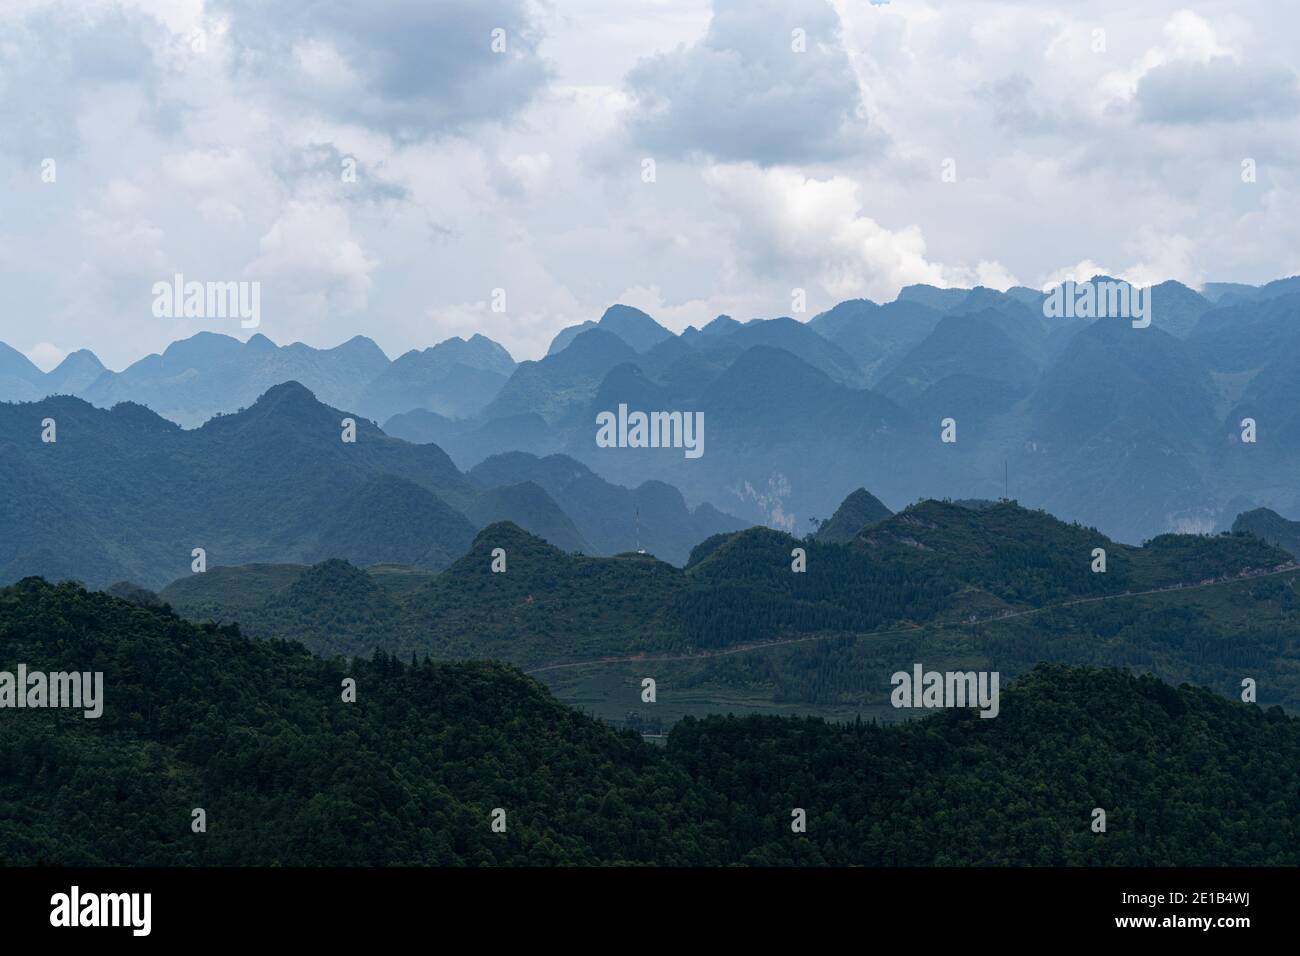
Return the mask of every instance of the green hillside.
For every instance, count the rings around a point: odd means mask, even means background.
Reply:
[[[813,537],[819,542],[841,544],[852,540],[863,528],[890,516],[892,512],[878,499],[863,488],[859,488],[845,499],[830,518],[820,524]]]
[[[1139,549],[1117,544],[1092,531],[1004,501],[973,508],[945,502],[922,502],[865,529],[848,545],[824,544],[761,528],[711,538],[697,547],[685,571],[636,553],[601,559],[563,553],[507,522],[480,532],[468,554],[436,576],[387,567],[366,573],[338,561],[288,574],[251,567],[249,587],[258,600],[232,600],[237,584],[229,575],[187,575],[160,595],[191,621],[239,621],[249,635],[296,639],[317,652],[502,659],[537,672],[561,697],[617,722],[638,706],[637,686],[646,666],[690,697],[674,696],[657,710],[670,723],[685,715],[718,712],[815,713],[837,718],[867,713],[889,721],[900,716],[886,705],[889,673],[915,661],[961,664],[1020,675],[1042,661],[1127,667],[1176,682],[1190,681],[1234,697],[1246,675],[1260,681],[1260,700],[1300,708],[1300,677],[1287,658],[1300,652],[1300,619],[1293,605],[1293,582],[1300,574],[1286,554],[1248,535],[1164,536]],[[1108,551],[1107,573],[1092,572],[1092,550],[1100,545]],[[491,572],[493,550],[506,554],[506,573]],[[791,571],[794,549],[804,549],[807,571]]]
[[[473,539],[476,525],[428,490],[409,480],[390,475],[381,475],[367,481],[344,501],[321,531],[310,560],[342,559],[361,567],[388,562],[429,569],[443,568],[461,554]]]
[[[93,721],[67,710],[0,710],[0,863],[12,865],[530,865],[635,863],[669,865],[1294,865],[1300,862],[1300,721],[1198,690],[1101,669],[1040,667],[1004,691],[997,720],[956,709],[896,726],[800,719],[715,717],[679,723],[661,750],[559,704],[541,686],[503,663],[320,659],[295,644],[244,639],[235,627],[193,626],[170,615],[65,584],[29,579],[0,591],[0,641],[6,667],[101,670],[105,675],[103,716]],[[1107,810],[1107,832],[1089,829],[1094,807]],[[207,832],[191,832],[192,809],[206,811]],[[795,807],[807,813],[807,833],[790,830]],[[341,700],[343,678],[356,680],[356,702]],[[506,811],[506,833],[490,828],[495,807]]]
[[[1232,532],[1249,534],[1286,551],[1293,556],[1300,555],[1300,522],[1290,521],[1268,508],[1258,508],[1238,515],[1232,526]]]
[[[391,437],[362,417],[322,404],[301,384],[290,381],[270,389],[251,406],[187,432],[142,406],[120,404],[108,411],[64,395],[29,404],[0,404],[0,583],[28,576],[79,580],[97,588],[120,580],[155,589],[191,572],[194,548],[204,549],[208,568],[252,564],[308,564],[339,557],[361,567],[382,563],[441,570],[465,552],[480,527],[507,519],[567,550],[612,552],[634,545],[634,510],[626,509],[626,527],[617,527],[593,545],[542,485],[524,481],[472,482],[436,444],[415,444]],[[710,533],[743,525],[701,505],[690,513],[676,490],[658,483],[654,492],[621,488],[591,477],[610,498],[647,501],[648,522],[659,516],[649,504],[656,495],[676,505],[669,537],[679,557]],[[56,442],[41,441],[45,419],[56,422]],[[589,494],[581,513],[588,515],[603,505]],[[356,435],[345,434],[343,421],[353,421]]]
[[[509,523],[499,523],[481,531],[469,552],[405,601],[405,618],[412,648],[441,656],[492,657],[519,663],[603,655],[617,649],[628,653],[681,646],[681,630],[675,619],[675,607],[688,586],[682,571],[649,556],[626,554],[605,559],[563,553]],[[492,573],[493,553],[497,548],[505,552],[506,572]]]

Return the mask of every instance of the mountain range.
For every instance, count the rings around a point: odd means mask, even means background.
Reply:
[[[746,521],[800,533],[862,485],[893,510],[924,497],[987,499],[1009,496],[1133,543],[1167,532],[1227,530],[1237,514],[1261,507],[1300,516],[1300,492],[1292,479],[1300,462],[1300,276],[1261,285],[1209,284],[1200,293],[1171,280],[1150,288],[1150,327],[1136,327],[1126,318],[1050,318],[1042,291],[908,287],[890,304],[851,299],[804,322],[787,317],[741,321],[725,316],[675,335],[643,311],[622,304],[558,334],[540,360],[516,363],[502,347],[480,335],[407,353],[393,362],[362,336],[327,350],[201,333],[116,374],[83,350],[46,375],[11,348],[0,348],[0,400],[34,400],[53,392],[74,394],[99,407],[132,401],[188,428],[249,406],[273,386],[297,380],[328,405],[379,421],[387,435],[439,447],[463,473],[501,455],[565,456],[613,485],[676,488],[691,512],[706,504]],[[602,447],[596,443],[596,415],[620,408],[703,415],[705,451],[690,459],[677,447]],[[574,528],[593,550],[602,534],[589,519],[570,513]],[[674,559],[682,560],[690,544],[667,543]],[[1242,441],[1248,419],[1254,422],[1254,441]],[[534,480],[555,499],[562,489]],[[578,540],[555,528],[567,546]]]
[[[517,365],[503,347],[482,335],[449,339],[425,350],[412,350],[391,361],[371,339],[359,335],[332,349],[316,349],[297,342],[281,348],[260,332],[244,342],[222,334],[202,332],[136,362],[119,373],[106,369],[92,352],[81,350],[68,355],[56,368],[44,374],[18,351],[0,342],[0,401],[35,401],[53,395],[74,395],[105,409],[124,401],[146,406],[163,417],[191,429],[218,415],[232,413],[248,406],[275,385],[297,380],[330,405],[347,408],[374,420],[419,408],[456,418],[480,412],[507,380]]]
[[[416,409],[384,421],[386,431],[419,442],[435,442],[465,468],[496,454],[522,450],[540,456],[563,453],[620,485],[652,479],[673,484],[691,501],[707,501],[750,521],[799,532],[862,484],[893,508],[927,495],[991,499],[1005,495],[1100,528],[1117,539],[1135,542],[1166,532],[1227,530],[1237,513],[1263,506],[1300,514],[1300,495],[1290,478],[1300,466],[1300,365],[1300,292],[1294,279],[1259,287],[1209,288],[1204,295],[1171,280],[1149,289],[1151,325],[1141,329],[1125,318],[1048,318],[1040,291],[906,287],[893,303],[849,300],[803,324],[788,318],[740,322],[726,316],[675,337],[640,311],[614,306],[601,321],[564,329],[543,360],[522,364],[483,412],[463,420]],[[595,415],[620,407],[647,410],[687,410],[704,414],[707,452],[696,461],[665,448],[600,448],[595,441]],[[1257,442],[1241,441],[1245,418],[1257,422]],[[942,440],[946,420],[953,419],[952,442]]]
[[[632,490],[615,487],[564,458],[530,463],[524,455],[489,464],[474,479],[461,472],[439,447],[391,438],[368,420],[319,402],[301,383],[275,385],[245,410],[217,417],[189,431],[140,405],[123,402],[106,411],[69,395],[0,407],[0,582],[37,574],[53,579],[74,578],[96,586],[123,579],[158,588],[192,567],[196,548],[211,565],[345,559],[358,565],[392,563],[437,569],[463,555],[480,527],[506,519],[534,532],[566,552],[609,553],[635,548],[638,508],[646,513],[646,543],[665,559],[684,562],[698,540],[745,525],[707,505],[690,510],[676,489],[657,483]],[[582,531],[546,489],[547,484],[573,506]],[[568,471],[571,489],[544,474]]]

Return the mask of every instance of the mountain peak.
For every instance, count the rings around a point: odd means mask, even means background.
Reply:
[[[387,362],[388,358],[386,354],[375,341],[367,336],[358,334],[350,338],[336,347],[335,351],[345,351],[350,353],[377,355]]]
[[[220,416],[211,420],[208,425],[215,422],[237,420],[274,422],[276,428],[282,428],[297,422],[310,421],[314,427],[324,427],[327,420],[336,426],[347,413],[332,408],[319,400],[311,390],[296,380],[291,380],[273,386],[256,399],[251,407],[233,415]],[[375,426],[359,416],[350,416],[356,418],[359,434]]]
[[[627,320],[642,322],[646,321],[653,322],[654,320],[646,313],[639,309],[619,303],[615,303],[607,308],[598,323],[602,325],[626,319]]]
[[[23,353],[0,341],[0,376],[11,376],[33,384],[38,383],[43,377],[41,370],[33,363]]]
[[[286,401],[291,400],[308,400],[312,402],[317,401],[313,392],[297,381],[291,380],[272,386],[258,398],[257,403]]]
[[[602,316],[597,325],[616,334],[637,352],[643,352],[664,340],[672,337],[672,333],[658,323],[646,313],[638,309],[621,304],[616,304],[609,307]]]
[[[627,356],[629,361],[634,358],[633,350],[619,335],[603,329],[592,327],[575,336],[569,346],[560,354],[564,356],[564,361],[572,361],[576,358],[591,356]],[[555,356],[547,357],[554,360]]]
[[[598,323],[589,321],[563,329],[556,335],[548,349],[547,355],[551,356],[564,351],[582,336],[593,330],[599,329],[617,336],[636,353],[645,352],[660,342],[673,337],[672,333],[658,323],[646,313],[633,307],[621,304],[615,304],[606,309]]]
[[[106,369],[94,353],[85,349],[81,349],[67,355],[58,365],[45,376],[44,386],[46,390],[77,394],[90,385],[102,375],[106,374]]]
[[[476,535],[468,552],[454,564],[450,571],[469,569],[489,573],[492,551],[499,548],[505,550],[507,563],[517,556],[533,555],[552,556],[556,558],[566,557],[564,552],[522,528],[511,520],[499,520],[487,525]]]
[[[970,290],[959,288],[942,288],[927,284],[912,284],[901,289],[895,301],[913,301],[941,311],[947,311],[958,306],[969,294]]]
[[[892,513],[881,501],[864,488],[859,488],[846,497],[832,517],[822,524],[813,537],[819,542],[840,544],[850,542],[861,531],[875,523],[889,517]]]
[[[454,336],[440,342],[423,353],[406,353],[409,354],[423,354],[430,357],[445,357],[449,360],[487,371],[492,371],[508,376],[517,364],[503,346],[482,334],[475,333],[468,339]]]
[[[68,354],[53,371],[57,371],[66,367],[78,367],[91,366],[101,369],[105,368],[94,352],[87,349],[79,349]]]

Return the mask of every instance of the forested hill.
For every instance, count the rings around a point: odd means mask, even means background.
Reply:
[[[1270,509],[1260,508],[1240,514],[1233,523],[1232,530],[1251,534],[1283,549],[1294,556],[1300,555],[1300,522],[1290,521]]]
[[[156,589],[190,570],[198,547],[209,566],[318,562],[338,557],[360,566],[391,562],[441,570],[465,552],[480,527],[508,519],[566,550],[608,554],[634,545],[636,507],[657,525],[651,548],[666,560],[684,561],[691,547],[709,535],[746,525],[703,503],[691,511],[678,491],[662,483],[626,490],[586,472],[568,500],[595,502],[574,514],[587,517],[605,501],[618,520],[594,526],[602,534],[598,545],[585,536],[545,488],[529,479],[528,461],[496,467],[492,481],[479,474],[472,482],[436,444],[414,444],[388,436],[360,415],[324,404],[297,381],[272,386],[251,406],[187,431],[142,406],[122,403],[107,411],[66,395],[0,408],[0,584],[30,576],[76,579],[98,587],[123,579]]]
[[[1005,502],[978,509],[928,500],[869,526],[846,544],[824,543],[762,528],[711,537],[695,549],[685,571],[637,553],[598,559],[563,553],[506,521],[482,529],[468,552],[445,570],[398,594],[379,587],[361,571],[334,564],[298,569],[230,569],[178,579],[161,596],[191,620],[238,620],[255,636],[297,638],[317,652],[423,654],[501,659],[523,665],[620,654],[718,648],[825,631],[861,633],[899,624],[985,619],[1033,608],[1256,573],[1294,562],[1289,554],[1249,535],[1163,536],[1140,548],[1114,543],[1098,532]],[[506,572],[492,573],[492,553],[499,548],[506,554]],[[1106,551],[1106,572],[1093,572],[1093,551]],[[794,550],[805,552],[806,570],[794,572]]]
[[[1003,691],[1000,715],[989,721],[961,709],[896,726],[836,725],[812,719],[718,717],[679,723],[663,751],[558,704],[541,686],[504,664],[324,660],[293,643],[247,640],[233,627],[202,626],[76,586],[28,579],[0,591],[0,669],[104,671],[104,711],[97,721],[69,711],[0,708],[0,863],[179,865],[581,864],[1035,864],[1167,865],[1300,863],[1300,721],[1198,690],[1108,671],[1043,666]],[[1095,807],[1107,811],[1107,831],[1094,834],[1090,825]],[[340,699],[344,677],[357,680],[356,703]],[[193,809],[206,810],[207,832],[191,832]],[[791,812],[807,813],[807,833],[792,833]],[[492,832],[493,809],[506,811],[506,833]]]
[[[1163,535],[1138,548],[1112,541],[1094,529],[1060,521],[1044,511],[1025,509],[1011,500],[977,508],[929,499],[865,527],[845,545],[797,539],[762,527],[711,538],[695,548],[686,570],[696,587],[709,592],[685,608],[684,615],[693,636],[706,644],[728,643],[731,633],[767,638],[779,632],[824,629],[863,631],[898,621],[922,622],[941,617],[989,616],[1070,601],[1194,583],[1282,567],[1294,562],[1288,553],[1250,535]],[[792,550],[798,546],[806,553],[806,571],[792,574]],[[1105,571],[1093,570],[1098,548],[1105,553]]]

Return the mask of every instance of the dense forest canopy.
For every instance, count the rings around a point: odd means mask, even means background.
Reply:
[[[763,527],[710,537],[696,548],[684,570],[636,553],[598,559],[565,553],[506,521],[482,530],[467,553],[441,573],[386,567],[361,569],[337,560],[314,565],[216,568],[176,580],[160,597],[193,622],[238,621],[249,636],[298,640],[319,654],[497,658],[529,669],[608,658],[691,658],[661,672],[718,704],[741,697],[838,717],[847,706],[872,713],[891,672],[914,661],[960,663],[1017,676],[1041,661],[1123,667],[1236,695],[1245,675],[1260,682],[1262,702],[1300,707],[1300,677],[1290,663],[1300,651],[1300,573],[1289,554],[1247,534],[1160,536],[1140,548],[1119,544],[1092,530],[1010,502],[961,503],[926,501],[869,524],[843,543],[801,539]],[[604,717],[621,720],[612,677],[603,686],[563,687],[546,678],[564,699],[591,704],[601,697]],[[506,572],[490,571],[497,548],[506,553]],[[1096,549],[1106,551],[1106,572],[1094,572]],[[786,642],[782,649],[732,651],[770,642]],[[805,571],[793,571],[795,549],[803,550]]]
[[[63,710],[0,710],[0,862],[11,864],[784,864],[1300,864],[1300,720],[1201,691],[1109,670],[1041,665],[1005,691],[997,720],[959,709],[894,726],[803,719],[714,717],[679,722],[662,751],[559,703],[538,683],[502,663],[318,658],[297,643],[248,639],[233,625],[193,625],[162,609],[33,578],[0,591],[0,666],[103,671],[106,707],[97,721]],[[207,832],[191,832],[193,809],[206,810]],[[1091,830],[1095,807],[1107,811],[1106,833]],[[343,702],[343,679],[356,680],[356,702]],[[806,811],[807,832],[790,829],[795,809]],[[492,812],[506,812],[506,832],[492,831]]]

